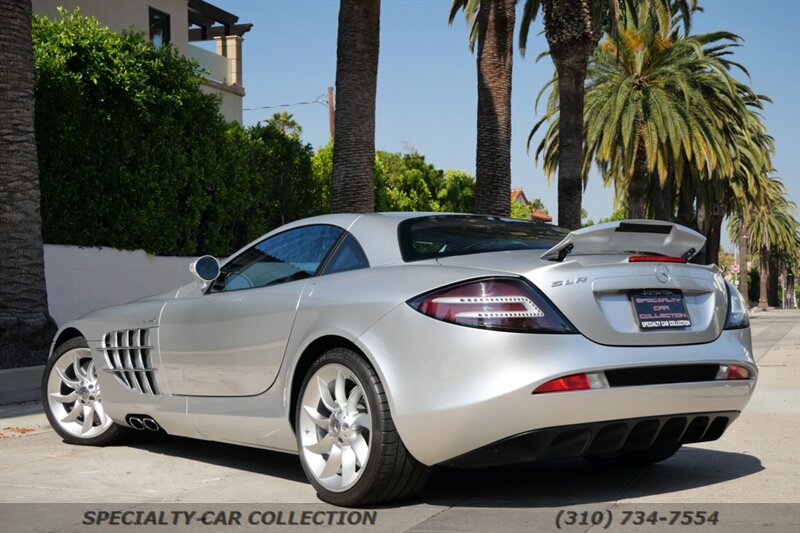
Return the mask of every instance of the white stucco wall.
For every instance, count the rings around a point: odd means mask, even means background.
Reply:
[[[98,308],[123,303],[169,290],[191,282],[193,278],[187,267],[194,258],[180,257],[156,257],[141,251],[122,251],[109,248],[88,248],[45,244],[44,248],[45,272],[50,314],[59,325]]]
[[[133,29],[149,35],[149,6],[170,15],[170,30],[171,42],[180,52],[185,54],[188,46],[188,19],[187,0],[32,0],[33,12],[53,18],[58,16],[57,7],[63,7],[71,11],[78,7],[83,16],[94,16],[104,25],[117,32],[129,29]]]

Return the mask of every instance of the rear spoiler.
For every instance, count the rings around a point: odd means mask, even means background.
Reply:
[[[542,255],[541,259],[561,261],[570,253],[579,255],[590,254],[606,254],[615,255],[627,253],[653,254],[686,258],[690,259],[700,251],[706,240],[705,236],[689,228],[668,222],[653,220],[624,220],[595,225],[571,232],[560,242]]]

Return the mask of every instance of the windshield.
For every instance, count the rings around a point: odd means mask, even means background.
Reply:
[[[549,249],[564,238],[570,232],[549,224],[496,217],[464,215],[433,215],[405,220],[398,225],[398,235],[401,253],[404,261],[408,262],[434,258],[499,251],[534,249]]]

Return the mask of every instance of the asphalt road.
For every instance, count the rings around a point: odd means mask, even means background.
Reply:
[[[65,445],[49,427],[37,401],[0,406],[0,531],[231,531],[235,529],[297,531],[326,528],[372,531],[613,531],[800,531],[800,312],[772,311],[752,316],[754,350],[760,369],[759,383],[751,403],[729,431],[718,441],[687,446],[667,462],[644,468],[615,471],[575,460],[477,470],[437,469],[423,494],[414,501],[354,514],[341,514],[339,509],[320,504],[294,456],[260,450],[175,437],[143,438],[120,447],[96,448]],[[126,519],[163,525],[112,525],[101,512],[137,510]],[[684,511],[718,513],[716,525],[690,517],[693,525],[680,525]],[[193,526],[185,526],[178,512],[195,512]],[[210,523],[196,521],[206,512]],[[364,523],[357,527],[348,525],[348,521]],[[636,511],[646,512],[637,519]]]

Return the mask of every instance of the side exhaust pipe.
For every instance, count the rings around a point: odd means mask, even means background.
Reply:
[[[127,422],[129,426],[136,430],[140,431],[145,429],[145,425],[143,419],[137,416],[133,416],[129,415],[127,418]]]
[[[148,430],[148,431],[157,432],[161,429],[160,426],[152,417],[145,415],[129,414],[126,418],[128,425],[134,429],[139,431]]]

